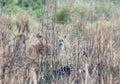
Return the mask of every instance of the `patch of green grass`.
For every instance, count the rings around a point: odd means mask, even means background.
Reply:
[[[15,14],[21,11],[22,10],[19,6],[15,5],[7,5],[3,7],[3,11],[9,13],[11,13]]]

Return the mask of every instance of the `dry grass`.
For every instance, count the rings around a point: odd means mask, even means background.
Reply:
[[[13,16],[4,14],[0,17],[0,84],[119,84],[120,82],[120,58],[119,53],[120,55],[119,35],[120,31],[116,35],[117,30],[119,27],[116,19],[114,22],[110,21],[106,21],[104,17],[100,18],[99,20],[94,23],[91,23],[85,24],[86,20],[87,21],[85,17],[83,15],[82,19],[78,19],[74,21],[69,24],[64,24],[62,25],[52,22],[52,18],[45,18],[42,23],[42,21],[37,21],[29,16],[29,15],[22,13],[23,15],[17,19],[13,21]],[[51,8],[53,12],[54,8]],[[50,14],[52,14],[50,10]],[[44,24],[44,20],[46,21]],[[79,29],[81,28],[82,30]]]
[[[79,36],[78,32],[75,37],[72,33],[66,34],[66,36],[62,35],[62,32],[58,32],[60,36],[64,36],[64,38],[59,37],[56,37],[55,44],[51,43],[53,38],[54,37],[51,37],[52,39],[47,39],[47,37],[44,37],[38,34],[34,33],[34,36],[31,37],[32,33],[26,32],[19,29],[16,29],[17,31],[18,30],[18,35],[11,38],[10,33],[14,31],[14,30],[9,29],[9,25],[1,23],[1,45],[0,56],[1,64],[0,62],[1,70],[1,81],[0,79],[1,84],[13,84],[19,83],[20,84],[28,83],[31,84],[38,84],[39,81],[40,83],[41,84],[51,82],[51,84],[58,84],[62,82],[64,84],[95,84],[95,83],[100,84],[117,84],[120,82],[119,79],[119,68],[120,70],[119,64],[120,60],[119,55],[119,48],[113,47],[113,26],[109,26],[109,28],[108,29],[104,29],[100,21],[97,25],[97,27],[95,31],[94,30],[94,34],[87,38],[90,40],[85,40],[83,36]],[[67,70],[65,73],[63,70],[64,76],[60,76],[61,70],[60,72],[60,67],[66,67],[64,66],[69,66],[72,71],[70,71],[70,75],[67,74]],[[57,70],[57,75],[53,74],[54,70]],[[16,28],[19,26],[17,25],[16,24]],[[62,51],[58,50],[62,49]],[[25,27],[23,26],[24,27],[19,27],[21,28]]]

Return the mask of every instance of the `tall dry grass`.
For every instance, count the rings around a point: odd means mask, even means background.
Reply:
[[[1,81],[0,79],[1,84],[15,84],[17,83],[22,84],[26,83],[31,84],[38,84],[51,83],[55,84],[55,83],[59,84],[63,83],[64,84],[95,84],[107,84],[105,83],[112,84],[117,84],[120,82],[119,79],[119,60],[120,62],[118,51],[113,46],[113,40],[114,36],[113,31],[113,26],[109,26],[109,28],[108,29],[104,29],[101,24],[101,21],[97,23],[96,29],[87,40],[85,40],[83,36],[78,34],[77,32],[75,36],[71,34],[67,34],[62,38],[58,36],[57,38],[55,35],[55,39],[53,44],[52,45],[53,37],[47,39],[48,37],[47,36],[41,37],[45,40],[43,41],[42,39],[42,43],[41,46],[36,46],[40,43],[40,39],[39,38],[37,42],[36,32],[31,38],[29,32],[22,31],[18,29],[16,29],[17,31],[18,31],[16,35],[12,34],[14,33],[14,29],[12,30],[9,20],[7,24],[7,21],[10,17],[7,16],[2,20],[6,22],[1,22],[1,32],[0,30],[1,38],[0,56],[1,64],[0,62],[1,70],[0,68]],[[28,51],[31,47],[36,45],[34,48],[34,49],[29,52],[34,54],[30,55]],[[48,44],[51,45],[50,50],[47,50],[47,47],[43,47]],[[63,41],[63,44],[59,44],[59,38]],[[60,48],[59,49],[60,45],[62,49],[63,50],[58,53],[57,52]],[[50,30],[46,30],[50,36],[52,36],[50,32]],[[70,67],[70,71],[68,70],[67,72],[67,70],[66,66]],[[63,32],[59,32],[59,35],[62,36]],[[47,52],[51,52],[48,56]],[[44,54],[39,53],[44,51]],[[16,28],[19,26],[17,25],[16,24]],[[61,68],[65,68],[66,70],[65,70]],[[68,76],[68,71],[70,73]]]
[[[45,15],[43,16],[41,21],[39,23],[39,20],[37,24],[41,26],[33,26],[33,24],[31,24],[31,19],[29,15],[25,14],[21,15],[21,17],[15,21],[15,23],[16,24],[10,23],[14,21],[11,21],[13,17],[12,15],[2,14],[0,18],[0,84],[119,84],[120,82],[120,64],[119,47],[118,43],[117,43],[113,41],[118,41],[119,43],[119,39],[116,39],[120,36],[115,36],[115,31],[116,33],[115,26],[116,28],[115,22],[112,23],[106,26],[104,21],[106,21],[104,17],[96,22],[96,24],[89,23],[89,24],[85,24],[87,21],[86,17],[83,16],[81,19],[77,19],[73,22],[70,23],[70,25],[60,25],[54,22],[55,20],[50,16],[54,15],[53,12],[56,12],[55,6],[51,4],[52,2],[51,0],[49,5],[47,3],[47,7],[43,7],[43,11]],[[81,30],[79,30],[79,28],[84,28]],[[35,20],[33,19],[32,19],[33,22]],[[85,28],[89,28],[87,29],[83,29]]]

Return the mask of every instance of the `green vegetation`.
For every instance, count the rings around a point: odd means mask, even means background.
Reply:
[[[1,1],[1,4],[3,11],[8,13],[15,14],[19,13],[21,11],[28,11],[32,12],[33,15],[37,17],[40,17],[41,15],[41,11],[42,3],[44,3],[43,0],[5,0]]]
[[[70,18],[70,9],[67,7],[62,7],[61,10],[57,11],[56,15],[55,13],[55,18],[57,22],[62,23],[66,23]]]
[[[72,9],[67,5],[68,1],[66,0],[65,0],[63,4],[63,1],[59,2],[60,6],[60,10],[56,10],[58,11],[54,14],[55,16],[56,21],[63,24],[63,23],[70,22],[69,20],[71,20],[71,15],[73,15],[79,18],[80,17],[88,17],[90,21],[94,21],[98,20],[100,16],[104,15],[106,19],[106,20],[110,20],[110,19],[115,17],[118,18],[120,14],[120,12],[119,11],[115,11],[115,10],[119,10],[120,6],[119,8],[120,0],[98,0],[100,1],[96,0],[91,1],[89,0],[85,0],[79,3],[76,3],[76,5],[74,5]],[[1,4],[1,8],[2,6],[3,11],[8,13],[15,14],[19,13],[21,11],[27,11],[32,14],[32,15],[36,17],[40,17],[42,14],[42,7],[46,5],[47,5],[47,0],[3,0],[0,2]],[[90,18],[91,16],[91,20]]]

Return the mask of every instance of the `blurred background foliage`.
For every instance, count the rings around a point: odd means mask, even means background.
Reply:
[[[1,6],[4,12],[15,14],[21,11],[29,11],[34,15],[38,17],[41,15],[41,8],[42,4],[45,4],[45,0],[2,0],[0,1],[1,5]]]
[[[89,16],[87,15],[94,17],[91,19],[97,20],[95,19],[99,19],[93,14],[91,13],[94,13],[97,15],[101,15],[104,14],[107,20],[108,20],[113,17],[112,16],[114,13],[114,16],[118,17],[120,14],[119,10],[120,6],[119,7],[120,3],[120,0],[76,0],[77,2],[74,8],[73,7],[73,11],[77,16],[81,17],[85,16]],[[21,11],[29,11],[32,15],[36,17],[40,17],[42,14],[42,6],[46,5],[46,3],[49,3],[49,0],[0,0],[0,4],[4,12],[15,14]],[[68,0],[59,0],[55,1],[60,5],[60,11],[59,9],[55,15],[56,16],[56,20],[60,21],[60,23],[67,22],[68,20],[66,19],[70,19],[69,17],[71,13],[70,11],[71,9],[67,3],[70,1]],[[114,11],[117,10],[118,10],[118,11]]]

